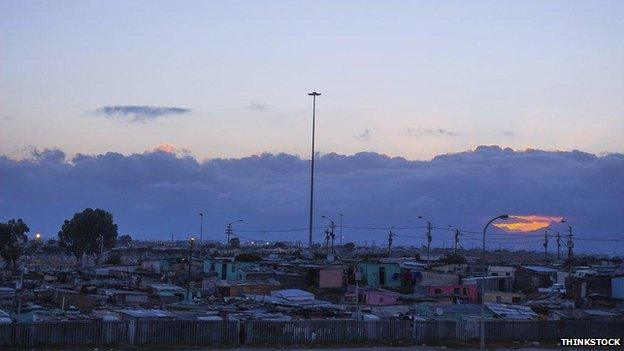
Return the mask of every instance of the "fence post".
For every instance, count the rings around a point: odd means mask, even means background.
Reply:
[[[135,345],[136,339],[135,341],[136,327],[136,321],[134,320],[130,320],[128,324],[128,331],[127,336],[128,334],[128,343],[131,345]]]

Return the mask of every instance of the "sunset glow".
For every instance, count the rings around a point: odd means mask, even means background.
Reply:
[[[554,222],[560,222],[563,217],[536,215],[510,215],[508,221],[493,224],[494,226],[507,232],[530,232],[546,228]]]
[[[167,153],[174,153],[176,149],[176,148],[173,144],[169,143],[160,143],[155,149],[155,150],[160,151]]]

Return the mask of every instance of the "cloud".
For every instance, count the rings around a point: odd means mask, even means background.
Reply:
[[[356,139],[363,141],[370,141],[372,134],[371,130],[367,128],[360,134],[352,136]]]
[[[267,109],[267,108],[266,104],[257,102],[251,102],[247,107],[247,109],[257,111],[263,111]]]
[[[439,128],[435,129],[418,129],[406,128],[407,135],[411,137],[427,136],[432,137],[453,137],[460,136],[460,133],[455,132]]]
[[[179,115],[188,113],[192,111],[191,109],[178,107],[164,107],[146,106],[124,105],[119,105],[115,106],[103,106],[94,111],[94,114],[120,118],[133,123],[138,122],[144,122],[152,120],[168,115]]]
[[[480,232],[489,218],[506,213],[514,215],[535,214],[548,217],[565,217],[574,228],[577,251],[601,250],[608,253],[621,253],[624,248],[622,241],[594,241],[593,237],[621,239],[624,226],[624,154],[599,156],[579,151],[514,150],[493,145],[479,147],[473,150],[437,156],[429,161],[414,161],[368,152],[351,155],[327,154],[318,158],[315,181],[315,223],[320,226],[326,225],[321,215],[334,216],[344,213],[344,239],[382,243],[388,231],[350,228],[356,226],[380,226],[413,227],[413,229],[397,229],[396,245],[419,245],[426,243],[425,230],[417,216],[424,215],[436,226],[433,233],[433,246],[451,245],[453,232],[443,230],[452,224],[466,231],[461,236],[462,247],[480,246]],[[204,237],[214,240],[223,240],[224,225],[239,217],[245,220],[236,229],[258,231],[237,233],[249,238],[275,240],[307,240],[307,221],[309,197],[309,161],[289,154],[264,154],[234,159],[212,159],[201,162],[186,154],[156,151],[127,155],[111,152],[98,155],[77,155],[69,161],[61,150],[43,150],[26,159],[15,160],[0,155],[0,220],[16,217],[23,217],[35,231],[40,231],[46,236],[55,235],[64,220],[86,207],[102,207],[111,211],[122,232],[138,237],[183,238],[198,234],[199,224],[196,217],[199,210],[205,213]],[[542,249],[543,233],[508,234],[495,227],[488,229],[488,246],[497,247]],[[568,227],[552,222],[552,227],[563,233]],[[315,241],[322,241],[322,227],[315,231]],[[288,232],[259,232],[268,229],[294,229]],[[542,222],[529,218],[527,222]]]

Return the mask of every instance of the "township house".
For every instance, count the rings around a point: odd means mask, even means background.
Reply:
[[[541,266],[528,265],[526,266],[522,266],[516,271],[515,278],[515,290],[527,293],[532,293],[537,292],[539,288],[546,288],[551,287],[553,283],[557,282],[557,270],[553,268]]]
[[[381,260],[373,261],[372,260],[358,263],[357,268],[361,275],[361,284],[371,287],[399,287],[402,285],[401,274],[401,268],[398,262],[385,262]]]
[[[357,288],[360,303],[365,305],[376,306],[388,306],[397,304],[400,296],[398,293],[384,289],[380,288],[362,287]],[[348,288],[348,294],[355,294],[355,286],[350,285]],[[352,296],[355,298],[355,295]]]
[[[457,285],[435,286],[429,286],[427,295],[434,297],[447,297],[455,303],[477,303],[478,301],[477,284],[471,285]]]
[[[255,281],[251,280],[241,281],[235,281],[221,280],[216,283],[217,291],[221,296],[232,297],[239,297],[245,295],[269,295],[274,291],[279,290],[281,286],[279,282],[273,279],[268,279],[266,280],[261,280]]]
[[[252,262],[242,262],[236,261],[234,257],[217,257],[215,258],[206,258],[203,262],[203,272],[216,272],[218,279],[235,281],[244,280],[245,277],[243,273],[243,268],[254,267],[258,265]]]
[[[170,284],[165,284],[156,283],[148,285],[148,289],[151,295],[159,298],[161,302],[166,303],[172,303],[181,301],[185,299],[186,295],[186,289],[176,285]]]

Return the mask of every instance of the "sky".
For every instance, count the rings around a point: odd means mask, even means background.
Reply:
[[[582,150],[597,154],[624,151],[624,44],[624,4],[620,1],[575,1],[471,2],[470,6],[458,1],[318,1],[312,2],[258,1],[198,2],[188,1],[1,1],[0,6],[0,153],[20,157],[24,148],[59,148],[70,154],[116,152],[127,154],[146,151],[165,142],[188,150],[198,158],[240,157],[267,152],[285,152],[309,157],[311,100],[307,93],[314,90],[324,94],[318,99],[317,151],[348,154],[367,150],[424,161],[442,153],[470,150],[480,145],[499,144],[517,149]],[[185,112],[154,114],[146,118],[116,107],[178,108]]]
[[[56,1],[1,1],[0,12],[0,220],[21,216],[46,237],[54,237],[63,220],[86,207],[103,207],[113,212],[122,232],[141,237],[184,237],[197,232],[197,211],[206,212],[207,237],[221,240],[224,223],[242,216],[250,239],[305,238],[301,232],[270,232],[277,228],[295,229],[307,226],[307,196],[312,102],[307,93],[318,90],[316,149],[319,153],[316,223],[323,223],[322,215],[342,214],[354,227],[422,226],[418,213],[444,228],[454,225],[477,232],[485,220],[504,212],[520,216],[494,230],[504,245],[510,237],[502,229],[519,227],[526,220],[535,228],[551,224],[559,231],[568,228],[556,220],[566,217],[579,232],[579,240],[598,238],[581,249],[610,252],[619,248],[624,226],[624,98],[624,1],[470,1],[327,1],[305,2],[275,1]],[[383,230],[348,228],[351,241],[385,242]],[[423,236],[422,228],[405,229],[399,243],[418,244]],[[540,231],[519,233],[516,244],[541,247],[535,238]],[[450,246],[450,231],[438,229],[433,243]]]

